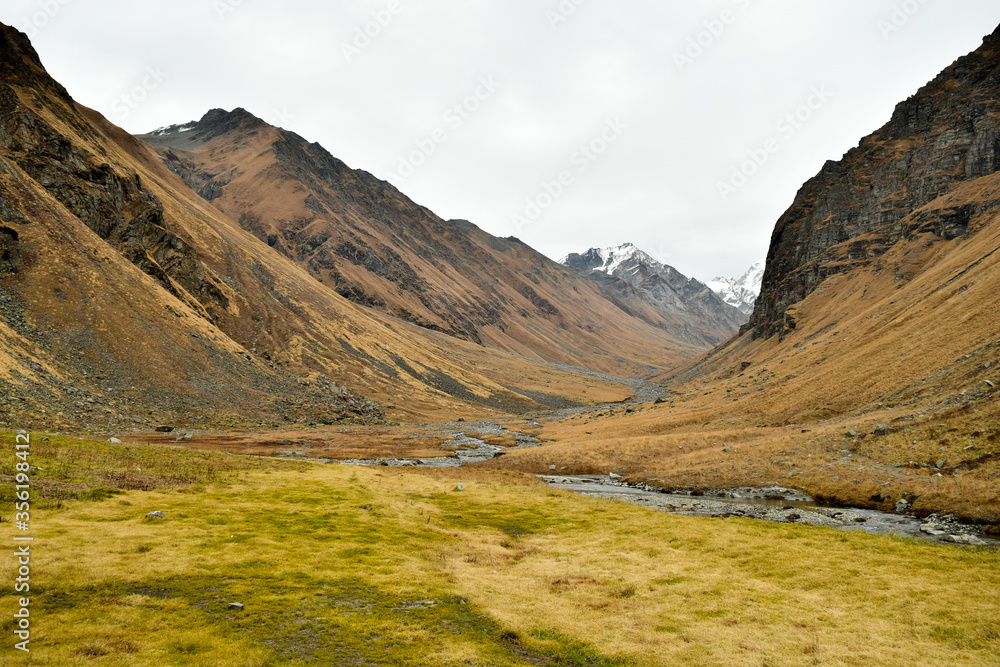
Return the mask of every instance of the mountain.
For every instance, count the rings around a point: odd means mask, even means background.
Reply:
[[[831,161],[800,189],[793,203],[775,225],[760,296],[748,327],[756,338],[779,334],[795,325],[788,311],[830,278],[868,264],[890,251],[897,243],[930,233],[929,243],[942,243],[967,236],[974,219],[989,211],[990,201],[962,207],[946,199],[957,187],[994,174],[1000,167],[1000,69],[1000,31],[987,37],[979,50],[957,61],[909,99],[897,106],[889,122],[837,161]],[[917,267],[899,268],[900,281],[909,279]]]
[[[658,377],[671,394],[666,403],[550,423],[540,436],[554,443],[539,451],[514,452],[493,465],[543,474],[553,460],[570,471],[613,470],[634,482],[687,491],[776,485],[799,489],[827,501],[925,517],[936,511],[989,525],[1000,535],[1000,307],[1000,28],[973,53],[962,58],[897,107],[888,123],[804,185],[774,228],[761,293],[750,322],[741,332],[685,368]],[[610,255],[596,251],[582,263],[589,268],[609,267]]]
[[[626,312],[634,312],[651,305],[662,318],[678,323],[670,331],[693,344],[714,346],[731,337],[746,320],[739,311],[726,303],[703,283],[685,276],[672,267],[661,263],[630,243],[618,247],[601,249],[593,248],[581,254],[571,254],[559,262],[596,283],[608,298]]]
[[[464,342],[357,306],[261,241],[192,190],[149,147],[73,100],[65,88],[49,77],[25,34],[0,24],[0,424],[21,427],[147,428],[158,423],[275,425],[300,421],[307,423],[373,422],[384,419],[539,409],[546,401],[585,397],[588,379],[564,368]],[[538,302],[519,301],[527,323],[544,302],[528,285],[532,271],[526,271],[524,291]],[[532,251],[512,241],[503,248],[512,255],[532,257]],[[622,345],[671,341],[662,335],[619,341]]]
[[[750,377],[765,371],[785,378],[767,388],[779,421],[827,417],[903,405],[911,412],[942,413],[957,407],[965,411],[980,410],[983,424],[991,419],[983,402],[995,394],[1000,314],[996,301],[1000,286],[1000,162],[1000,28],[975,51],[954,63],[896,108],[887,123],[803,185],[789,209],[776,221],[760,296],[744,332],[683,371],[676,379],[731,378],[742,385],[729,396],[736,400]],[[763,410],[764,398],[756,395],[756,409]]]
[[[551,360],[622,376],[675,367],[694,358],[721,337],[688,336],[691,325],[680,316],[666,315],[649,304],[635,303],[625,311],[608,300],[596,284],[548,259],[515,238],[496,238],[464,220],[444,220],[409,199],[393,186],[362,170],[352,169],[322,147],[288,131],[271,126],[242,108],[230,112],[215,108],[196,121],[164,128],[138,137],[156,149],[164,164],[214,207],[338,294],[361,306],[462,340],[539,360]]]
[[[765,261],[760,261],[751,266],[740,278],[728,277],[717,277],[706,282],[707,286],[719,295],[725,302],[741,311],[748,316],[752,315],[756,300],[760,292],[765,268]]]

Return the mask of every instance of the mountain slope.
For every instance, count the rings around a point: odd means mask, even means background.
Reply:
[[[381,419],[383,410],[369,399],[399,403],[412,415],[483,409],[520,410],[539,406],[536,400],[507,388],[521,383],[539,398],[537,376],[544,372],[557,383],[583,391],[578,377],[511,356],[495,355],[484,362],[476,347],[375,314],[340,297],[192,192],[147,146],[75,101],[46,73],[25,35],[3,25],[0,32],[0,335],[0,419],[13,426],[73,424],[109,428],[179,419],[186,423],[277,423],[304,420],[317,423]]]
[[[748,316],[752,315],[757,297],[760,293],[765,265],[765,261],[754,263],[740,278],[728,277],[717,277],[704,283],[711,289],[719,295],[725,302],[741,311]]]
[[[994,159],[993,125],[1000,120],[1000,30],[898,108],[890,123],[803,187],[793,206],[777,223],[768,257],[763,291],[748,328],[680,372],[660,376],[672,395],[668,403],[554,422],[542,434],[557,443],[534,452],[516,452],[493,465],[543,473],[548,460],[575,472],[614,470],[634,480],[674,489],[713,489],[775,485],[798,488],[820,498],[845,504],[927,516],[933,512],[954,513],[1000,530],[1000,312],[1000,162]]]
[[[550,359],[599,371],[627,375],[672,367],[696,356],[709,345],[682,339],[685,323],[665,318],[648,306],[627,314],[608,301],[593,284],[539,254],[516,239],[494,238],[467,221],[444,221],[367,172],[352,169],[320,147],[291,132],[272,127],[241,108],[231,112],[212,110],[197,122],[163,129],[139,138],[156,147],[166,164],[206,199],[264,242],[299,264],[320,281],[356,303],[462,339],[537,359]]]
[[[934,206],[918,217],[911,214],[947,194],[955,185],[995,173],[1000,167],[1000,30],[986,38],[981,48],[956,62],[909,99],[898,105],[890,121],[838,161],[826,163],[821,172],[802,187],[788,211],[778,220],[772,239],[760,297],[748,327],[756,337],[779,334],[795,324],[786,317],[788,309],[811,293],[828,278],[871,262],[898,242],[929,231],[944,241],[965,236],[973,218],[984,212],[983,207]]]
[[[725,302],[703,283],[686,277],[672,267],[662,264],[630,243],[615,248],[591,249],[582,254],[571,254],[559,262],[599,285],[604,294],[626,312],[641,312],[650,305],[664,321],[673,322],[671,330],[683,340],[696,345],[714,346],[731,337],[746,320],[740,312]]]

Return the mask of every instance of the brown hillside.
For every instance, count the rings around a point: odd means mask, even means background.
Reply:
[[[516,239],[494,238],[467,221],[444,221],[371,174],[349,168],[317,144],[267,124],[240,108],[232,112],[212,110],[196,123],[168,128],[140,138],[157,146],[166,164],[203,196],[253,234],[309,271],[314,277],[356,303],[459,338],[537,359],[548,359],[624,376],[675,367],[731,335],[732,330],[708,318],[693,322],[683,314],[668,314],[651,303],[632,303],[626,312],[612,303],[589,280],[549,260]]]
[[[893,122],[807,185],[777,226],[768,262],[768,279],[751,328],[680,372],[660,377],[675,396],[665,404],[552,421],[543,432],[558,444],[510,455],[496,464],[543,472],[553,463],[577,471],[617,471],[672,488],[705,489],[731,486],[781,484],[839,501],[891,510],[900,499],[908,499],[919,514],[945,509],[979,521],[1000,523],[1000,174],[986,156],[987,136],[997,116],[980,110],[1000,100],[1000,42],[990,36],[979,51],[959,61],[896,111]]]
[[[108,428],[180,419],[183,423],[282,422],[328,423],[378,420],[384,411],[368,399],[394,403],[411,415],[533,408],[549,393],[574,398],[624,398],[605,383],[501,353],[484,356],[478,347],[375,314],[345,300],[247,232],[193,192],[144,145],[91,110],[78,106],[61,86],[49,78],[25,35],[5,26],[0,29],[0,336],[0,405],[10,426],[77,424]]]

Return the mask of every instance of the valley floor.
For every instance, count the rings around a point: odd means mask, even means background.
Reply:
[[[474,469],[365,468],[133,444],[101,443],[51,437],[31,445],[32,479],[31,664],[48,665],[640,665],[989,665],[1000,651],[1000,554],[993,550],[939,545],[820,528],[740,519],[714,520],[675,516],[640,507],[558,491],[521,472]],[[4,664],[27,664],[30,657],[4,647]],[[8,545],[15,531],[6,515],[0,529]],[[14,610],[16,598],[7,586],[0,604]],[[2,436],[4,449],[14,451],[13,435]],[[11,618],[3,623],[9,638],[14,628]]]

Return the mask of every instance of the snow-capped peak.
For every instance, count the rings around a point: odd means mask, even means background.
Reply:
[[[193,130],[198,123],[198,121],[192,121],[182,125],[175,125],[165,126],[152,131],[148,135],[155,136],[162,136],[171,134],[187,132]]]
[[[592,270],[614,275],[615,271],[624,263],[632,259],[648,264],[660,264],[651,257],[631,243],[626,243],[619,246],[603,248],[594,248],[586,253],[587,257],[593,259]],[[559,263],[565,265],[570,263],[572,254],[561,259]],[[597,259],[599,264],[595,266]]]
[[[718,277],[705,282],[709,288],[716,292],[729,304],[737,308],[747,315],[752,314],[756,300],[760,293],[765,266],[765,261],[760,261],[751,266],[739,279],[732,277]]]

